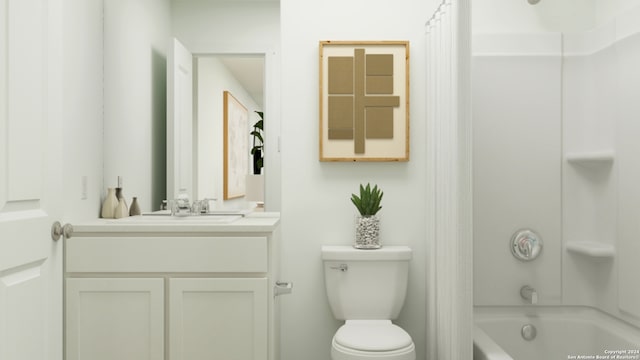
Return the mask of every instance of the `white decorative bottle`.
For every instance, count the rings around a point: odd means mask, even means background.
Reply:
[[[121,218],[129,216],[129,212],[127,206],[127,205],[124,200],[124,198],[120,198],[114,213],[114,218]]]
[[[108,188],[106,197],[104,199],[101,211],[101,218],[114,218],[116,208],[118,204],[118,200],[115,194],[115,188]]]

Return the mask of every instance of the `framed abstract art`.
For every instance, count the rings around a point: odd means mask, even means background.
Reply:
[[[242,197],[245,195],[245,179],[249,169],[248,164],[248,156],[249,152],[248,147],[249,132],[248,121],[248,110],[228,91],[224,91],[223,107],[224,115],[223,119],[224,145],[224,179],[223,184],[224,200]]]
[[[319,83],[320,161],[409,161],[409,41],[321,41],[319,45]]]

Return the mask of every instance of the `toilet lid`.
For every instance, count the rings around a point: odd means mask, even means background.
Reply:
[[[347,348],[366,351],[390,351],[404,348],[412,345],[412,340],[409,334],[401,328],[387,320],[350,320],[337,331],[334,337],[335,342]]]

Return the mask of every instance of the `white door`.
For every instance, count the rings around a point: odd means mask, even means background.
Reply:
[[[60,218],[61,164],[61,69],[61,4],[60,0],[0,0],[0,360],[62,360],[62,292],[61,241],[53,242],[50,233],[52,222]]]
[[[176,39],[172,39],[168,56],[167,73],[167,199],[175,199],[180,189],[184,189],[191,199],[194,195],[193,170],[193,64],[193,55]]]

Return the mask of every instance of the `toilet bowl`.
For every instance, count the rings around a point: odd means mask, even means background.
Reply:
[[[327,294],[332,312],[336,318],[346,322],[337,331],[332,340],[331,360],[416,360],[415,347],[409,334],[399,326],[392,323],[397,317],[404,303],[408,277],[408,266],[412,252],[407,246],[388,246],[375,250],[359,250],[349,246],[322,246],[322,253]]]
[[[389,320],[349,320],[342,326],[341,326],[333,337],[331,355],[333,360],[358,360],[375,359],[398,360],[415,360],[415,347],[409,334],[401,328],[393,323]]]

